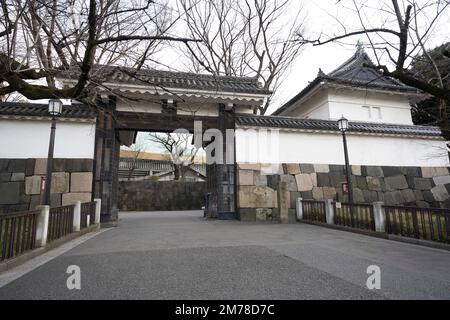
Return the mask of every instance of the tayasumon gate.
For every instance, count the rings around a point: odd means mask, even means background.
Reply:
[[[207,215],[212,218],[225,219],[236,219],[236,180],[234,136],[227,137],[226,129],[235,129],[235,114],[253,114],[258,107],[262,105],[270,93],[261,88],[257,80],[253,78],[223,77],[186,73],[166,72],[150,70],[133,71],[116,68],[109,71],[110,77],[103,85],[108,88],[99,95],[97,103],[98,113],[96,129],[94,172],[94,197],[102,199],[101,222],[115,222],[118,217],[118,170],[120,145],[131,145],[134,141],[137,131],[162,132],[171,132],[177,129],[185,129],[193,134],[195,122],[201,122],[202,132],[212,129],[221,133],[222,151],[219,147],[215,152],[221,152],[224,162],[207,164]],[[69,75],[63,82],[68,83],[74,80]]]

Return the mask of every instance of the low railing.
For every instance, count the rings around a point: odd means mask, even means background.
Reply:
[[[355,204],[351,205],[347,203],[340,203],[340,207],[336,202],[333,202],[334,214],[334,224],[343,226],[352,227],[369,230],[375,231],[375,224],[374,213],[372,204]],[[352,207],[353,209],[353,220],[352,217]]]
[[[390,234],[398,235],[420,239],[450,243],[450,209],[428,208],[407,207],[399,206],[383,206],[386,218],[386,226],[385,231]]]
[[[49,215],[49,221],[47,237],[47,241],[50,242],[63,237],[73,232],[73,223],[74,211],[75,205],[69,205],[65,206],[50,208]]]
[[[93,225],[95,220],[95,209],[96,203],[94,202],[89,202],[85,203],[81,203],[81,220],[80,224],[81,228],[85,228],[89,226],[88,225]],[[88,223],[88,216],[89,218],[89,224]]]
[[[325,203],[324,201],[306,200],[302,200],[303,212],[303,218],[306,220],[321,222],[327,223],[326,222],[326,214]]]
[[[36,237],[37,219],[40,211],[36,210],[37,211],[29,211],[10,214],[4,214],[0,215],[0,261],[12,258],[24,252],[34,249],[36,245]]]

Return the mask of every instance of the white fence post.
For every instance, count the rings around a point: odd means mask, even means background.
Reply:
[[[44,247],[46,244],[47,240],[48,228],[49,218],[49,214],[50,206],[46,205],[40,205],[42,206],[37,206],[37,210],[40,210],[40,214],[38,215],[36,229],[36,246],[39,247]]]
[[[81,223],[81,201],[76,201],[74,209],[73,222],[73,231],[76,232],[80,231]]]
[[[326,224],[334,224],[334,213],[333,200],[330,199],[326,199],[325,202]]]
[[[97,198],[93,200],[96,203],[95,208],[95,217],[94,222],[95,224],[99,224],[100,223],[101,205],[101,199]]]
[[[297,220],[302,220],[303,218],[303,213],[302,198],[300,197],[296,199],[296,208]]]
[[[374,202],[373,204],[373,208],[375,224],[375,231],[378,232],[385,232],[385,213],[383,207],[384,203],[382,202]]]

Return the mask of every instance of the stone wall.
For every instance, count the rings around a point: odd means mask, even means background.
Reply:
[[[346,181],[344,165],[290,164],[239,164],[238,179],[238,211],[241,220],[280,220],[280,194],[287,197],[286,204],[290,220],[295,219],[295,199],[299,197],[318,200],[331,199],[342,201],[347,201],[342,194],[342,182]],[[352,166],[352,176],[354,201],[358,203],[371,203],[377,201],[382,201],[389,205],[403,205],[425,207],[450,207],[450,176],[448,167],[399,167],[377,166]]]
[[[46,169],[47,159],[0,159],[0,213],[6,213],[29,210],[33,209],[41,203],[42,196],[41,191],[41,186],[42,178],[46,176]],[[51,193],[51,207],[73,204],[78,200],[84,202],[92,201],[92,181],[93,159],[53,159],[53,167]]]
[[[161,181],[143,180],[141,181],[119,181],[119,210],[124,211],[160,211],[183,210],[199,210],[204,206],[206,191],[206,182]]]

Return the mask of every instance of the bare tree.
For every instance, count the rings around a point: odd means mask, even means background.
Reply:
[[[376,61],[375,65],[366,66],[382,71],[384,75],[395,78],[408,85],[419,89],[440,99],[439,108],[439,123],[445,139],[450,140],[450,125],[445,101],[450,100],[450,92],[449,87],[445,85],[443,79],[450,75],[441,73],[435,60],[429,52],[434,46],[439,45],[438,41],[439,31],[445,33],[440,35],[443,42],[448,40],[445,36],[449,29],[439,30],[440,24],[449,15],[450,1],[446,0],[423,1],[409,0],[391,0],[372,2],[365,0],[340,0],[338,5],[352,12],[352,17],[358,21],[358,26],[350,28],[344,21],[338,21],[342,30],[328,35],[322,35],[315,39],[307,39],[299,34],[300,43],[311,43],[315,45],[324,45],[331,42],[342,43],[346,38],[364,36],[366,40],[365,45],[370,48]],[[417,63],[419,59],[431,66],[434,74],[431,78],[411,70],[410,65]],[[447,45],[440,53],[444,59],[450,59],[450,49]]]
[[[180,0],[180,10],[187,29],[187,37],[201,40],[201,42],[189,43],[186,47],[185,53],[189,61],[191,70],[198,72],[208,72],[215,75],[256,77],[262,82],[264,89],[272,91],[272,95],[259,110],[262,115],[267,111],[273,96],[281,83],[283,75],[302,49],[302,44],[293,40],[304,31],[302,11],[301,7],[292,13],[296,1],[282,0]]]
[[[93,90],[100,86],[103,77],[101,68],[94,69],[95,65],[114,65],[118,64],[139,69],[150,61],[150,57],[163,41],[173,41],[187,43],[192,40],[170,35],[169,31],[177,19],[172,18],[165,0],[0,0],[0,96],[17,92],[29,99],[70,98],[90,102]],[[76,83],[72,86],[63,88],[58,86],[56,77],[61,71],[76,70]]]
[[[192,134],[172,133],[149,133],[149,140],[164,148],[166,152],[170,155],[170,157],[174,172],[175,180],[184,180],[188,169],[194,162],[196,156],[199,150],[199,149],[194,147],[191,143],[192,139]]]

